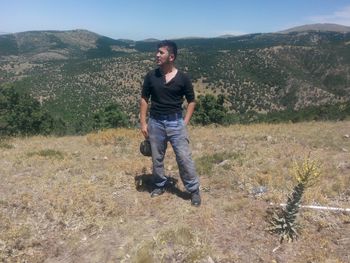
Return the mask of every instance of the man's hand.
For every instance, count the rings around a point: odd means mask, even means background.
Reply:
[[[145,138],[146,140],[148,137],[148,125],[146,124],[141,124],[141,131],[143,135]]]

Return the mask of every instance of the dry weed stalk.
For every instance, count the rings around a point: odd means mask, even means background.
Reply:
[[[294,174],[297,184],[294,188],[292,193],[288,196],[287,205],[278,213],[275,212],[273,216],[270,221],[271,226],[268,230],[273,233],[276,233],[280,235],[280,240],[281,244],[285,239],[289,242],[294,241],[298,236],[296,219],[298,214],[301,201],[303,194],[306,189],[314,184],[316,179],[321,175],[319,171],[320,165],[315,161],[313,161],[308,158],[301,164],[295,163],[294,168]]]

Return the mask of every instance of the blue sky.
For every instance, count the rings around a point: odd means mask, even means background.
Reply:
[[[149,38],[161,39],[200,36],[205,37],[213,37],[225,34],[240,34],[264,32],[274,32],[296,26],[314,23],[335,23],[350,26],[350,0],[245,0],[241,1],[235,0],[178,0],[174,1],[146,0],[46,0],[0,0],[0,33],[12,33],[33,30],[59,30],[86,29],[116,39],[120,38],[138,40]]]

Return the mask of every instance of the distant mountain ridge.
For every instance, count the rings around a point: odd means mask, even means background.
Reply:
[[[85,30],[53,31],[31,31],[11,34],[1,35],[0,38],[0,55],[9,55],[32,54],[38,55],[45,52],[51,52],[51,55],[55,54],[61,58],[67,58],[77,52],[85,51],[92,48],[96,48],[96,40],[102,36],[95,33]]]
[[[28,34],[32,34],[33,36],[40,37],[39,34],[46,35],[53,35],[57,37],[63,41],[72,44],[76,44],[80,43],[84,46],[93,46],[97,38],[102,36],[98,34],[84,29],[76,29],[74,30],[70,30],[62,31],[56,30],[34,31],[36,30],[15,33],[1,32],[0,31],[0,35],[6,35],[7,37],[13,35],[19,37],[28,36],[29,38]],[[328,23],[319,23],[315,24],[308,24],[294,27],[280,31],[275,33],[285,33],[296,32],[311,31],[328,32],[326,31],[344,33],[350,32],[350,26]],[[179,37],[175,39],[196,39],[219,38],[228,38],[237,36],[232,34],[226,34],[215,37],[202,37],[198,36],[188,37]],[[159,39],[153,38],[149,38],[142,40],[138,41],[127,39],[119,39],[117,40],[128,42],[151,42],[160,41]],[[63,35],[67,35],[75,38],[75,42],[65,36]],[[76,38],[82,38],[79,40]]]
[[[113,54],[113,46],[117,46],[118,51],[120,46],[127,49],[132,48],[138,43],[149,43],[152,47],[154,43],[161,40],[150,38],[141,41],[137,41],[126,39],[120,39],[116,40],[111,38],[99,35],[99,34],[82,29],[75,30],[59,31],[55,30],[39,31],[30,31],[11,34],[0,34],[0,56],[13,55],[34,55],[44,60],[57,59],[68,59],[74,57],[80,57],[88,52],[88,56],[99,56],[102,52],[107,56]],[[311,31],[322,32],[333,32],[346,33],[350,32],[350,27],[336,24],[311,24],[290,28],[277,33],[307,32]],[[193,40],[204,41],[212,39],[230,39],[241,36],[227,35],[218,36],[213,38],[203,37],[185,37],[174,39],[177,41],[189,41]],[[249,35],[257,35],[255,34],[246,34]]]
[[[11,34],[0,35],[0,57],[12,55],[17,56],[25,56],[29,59],[34,61],[38,60],[43,61],[72,59],[73,58],[108,56],[114,53],[114,49],[118,50],[122,47],[128,48],[133,46],[135,41],[123,39],[117,40],[94,33],[87,30],[78,29],[76,30],[58,31],[54,30],[42,31],[30,31]]]
[[[225,35],[221,35],[216,38],[228,38],[235,37],[235,35],[231,34],[223,34]]]
[[[282,33],[301,32],[310,31],[329,32],[333,32],[346,33],[350,32],[350,27],[342,25],[329,23],[316,23],[318,24],[313,24],[303,25],[291,28],[281,31],[279,32]]]
[[[154,38],[146,38],[148,39],[144,39],[143,42],[157,42],[161,40]]]

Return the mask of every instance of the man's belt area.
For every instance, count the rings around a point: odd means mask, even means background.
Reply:
[[[152,118],[158,120],[175,121],[179,119],[183,119],[182,112],[177,112],[179,113],[165,114],[161,114],[151,113],[150,116]]]

